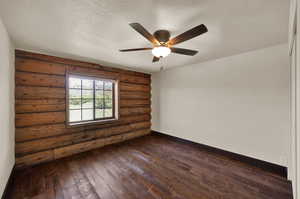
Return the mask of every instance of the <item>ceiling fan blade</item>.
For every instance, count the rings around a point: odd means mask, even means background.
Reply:
[[[201,24],[179,35],[174,38],[170,39],[168,42],[169,45],[173,45],[178,44],[193,38],[198,36],[202,34],[207,32],[208,30],[206,26],[202,24]]]
[[[155,57],[154,55],[152,62],[155,63],[153,62],[157,62],[161,59],[159,57]]]
[[[195,50],[186,49],[182,48],[175,48],[174,47],[170,48],[172,50],[170,51],[174,53],[186,55],[193,56],[199,52]]]
[[[122,49],[118,51],[123,52],[137,51],[147,50],[151,50],[153,48],[134,48],[132,49]]]
[[[141,24],[137,23],[130,23],[129,25],[143,36],[153,44],[155,45],[159,45],[159,43],[155,37],[144,28]]]

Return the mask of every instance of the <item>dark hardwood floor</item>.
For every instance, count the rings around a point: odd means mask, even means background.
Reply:
[[[67,158],[17,171],[14,176],[14,184],[9,198],[18,199],[22,198],[43,199],[156,199],[160,198],[169,199],[217,199],[292,199],[291,186],[287,180],[279,176],[248,165],[185,143],[175,141],[163,136],[152,134],[120,144],[109,146]]]

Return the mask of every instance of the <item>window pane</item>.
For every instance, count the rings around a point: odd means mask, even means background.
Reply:
[[[93,89],[93,80],[83,79],[82,82],[82,88],[85,89]]]
[[[70,110],[69,114],[69,118],[70,122],[71,122],[81,121],[81,110]]]
[[[107,100],[112,100],[112,91],[104,91],[104,98]]]
[[[81,79],[77,78],[70,77],[69,80],[69,88],[81,88]]]
[[[82,90],[82,98],[91,98],[89,99],[93,98],[93,90]]]
[[[109,81],[105,82],[104,83],[104,89],[107,90],[112,90],[112,82],[107,82]]]
[[[92,99],[87,98],[83,98],[82,101],[82,108],[93,108],[93,106],[94,100]]]
[[[112,108],[112,100],[105,100],[105,108]]]
[[[79,89],[69,89],[69,98],[81,98],[81,90]]]
[[[83,110],[82,111],[82,120],[93,120],[94,119],[93,116],[93,109],[85,109]]]
[[[112,117],[112,109],[105,109],[105,117]]]
[[[100,89],[103,90],[103,81],[96,80],[95,83],[95,87],[96,89]]]
[[[95,112],[96,110],[95,115],[96,113],[96,118],[99,119],[103,118],[104,116],[104,110],[102,109],[96,109]]]
[[[95,107],[98,108],[102,108],[100,109],[104,108],[104,100],[100,98],[96,98],[95,101],[96,102]]]
[[[101,90],[96,90],[95,95],[96,98],[103,98],[103,91]]]
[[[69,78],[69,108],[69,121],[71,122],[92,121],[96,119],[112,118],[114,114],[113,109],[114,104],[113,97],[114,93],[113,92],[114,82],[109,80],[98,80],[85,77],[80,78],[80,77],[74,76]]]
[[[81,99],[69,99],[69,108],[72,109],[80,109],[81,107]]]

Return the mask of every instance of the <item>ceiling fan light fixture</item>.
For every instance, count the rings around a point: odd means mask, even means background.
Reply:
[[[154,47],[152,50],[152,54],[156,57],[161,58],[159,57],[164,57],[168,56],[171,52],[170,48],[163,46],[157,46],[159,47]]]

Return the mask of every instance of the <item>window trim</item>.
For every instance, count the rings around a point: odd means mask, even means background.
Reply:
[[[74,127],[90,125],[101,124],[111,123],[115,122],[119,120],[119,113],[120,105],[119,100],[120,102],[119,92],[120,94],[119,86],[119,82],[118,78],[108,77],[104,75],[93,75],[81,73],[76,73],[67,71],[66,73],[66,77],[65,84],[66,84],[65,89],[66,102],[65,100],[66,108],[65,107],[66,112],[66,126],[69,127]],[[70,112],[69,105],[69,78],[71,77],[77,77],[83,79],[100,80],[113,82],[113,90],[112,88],[113,94],[113,104],[112,108],[113,113],[113,117],[106,118],[102,119],[87,120],[75,122],[70,122],[69,119],[69,110]],[[95,97],[95,87],[93,90]],[[95,107],[93,107],[93,111],[95,112]]]

